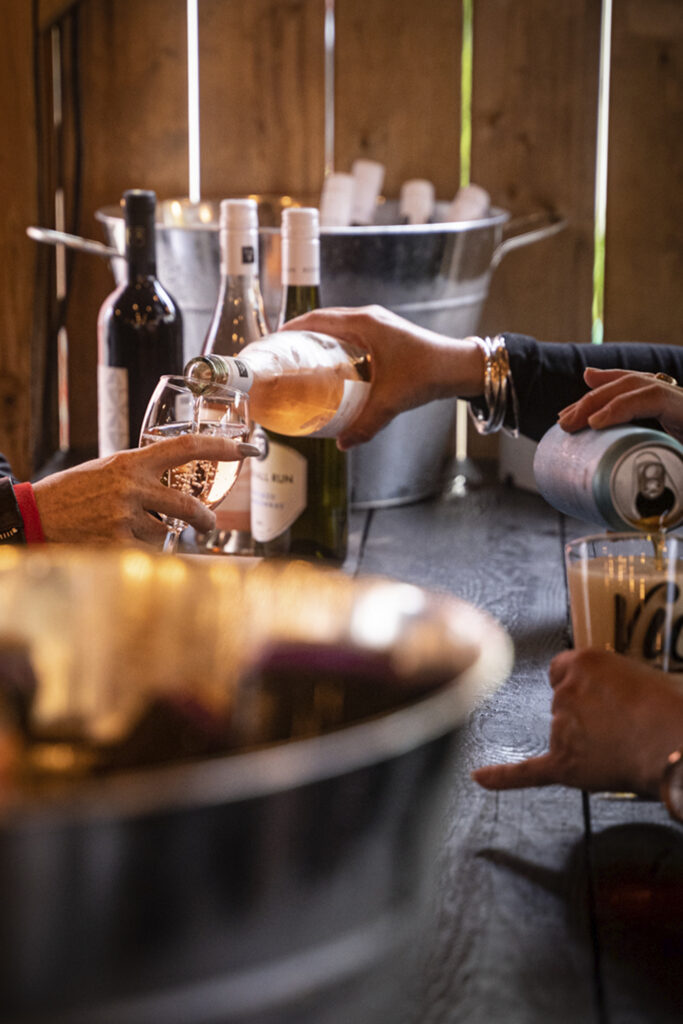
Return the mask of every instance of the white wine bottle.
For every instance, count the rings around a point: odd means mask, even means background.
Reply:
[[[445,220],[453,222],[475,220],[488,216],[490,212],[490,197],[488,192],[480,186],[473,183],[460,188],[448,208]]]
[[[360,226],[366,226],[374,223],[377,204],[384,180],[385,172],[384,165],[376,161],[361,158],[354,160],[352,165],[353,185],[353,199],[351,215],[352,224]]]
[[[320,198],[320,227],[345,227],[351,225],[354,184],[354,179],[351,174],[336,172],[331,172],[324,180]]]
[[[261,442],[264,447],[264,456],[252,464],[252,530],[257,553],[265,556],[296,557],[316,561],[342,563],[346,555],[348,520],[347,459],[332,439],[283,436],[280,432],[261,430]],[[283,291],[280,324],[320,305],[319,210],[312,208],[290,208],[284,212],[282,223],[282,275]],[[302,378],[304,367],[295,374],[279,373],[283,389],[275,404],[285,407],[285,388],[289,379]],[[289,348],[289,358],[296,362],[292,349],[293,337],[286,332],[278,339],[285,345],[280,355]],[[259,406],[256,391],[251,387],[252,401],[256,399],[255,417],[262,417],[266,408]],[[254,362],[256,346],[262,343],[256,343],[244,352],[244,361]],[[271,375],[271,381],[278,380],[278,375]],[[342,362],[350,366],[346,357]]]
[[[205,356],[238,356],[248,344],[268,334],[258,274],[259,243],[258,236],[258,206],[254,199],[226,199],[221,202],[219,228],[221,281],[218,298],[202,351]],[[250,555],[254,550],[251,529],[251,459],[245,459],[236,484],[216,510],[216,529],[209,535],[198,538],[200,545],[231,554]]]
[[[371,374],[370,354],[324,334],[301,331],[281,331],[253,343],[236,358],[214,354],[196,357],[188,362],[184,374],[201,383],[223,383],[249,393],[252,416],[263,427],[288,436],[336,437],[355,419],[368,397]]]
[[[431,182],[425,179],[411,179],[404,182],[401,188],[399,204],[399,215],[403,224],[426,224],[431,220],[434,213],[435,203],[435,188]]]
[[[264,431],[267,444],[265,457],[255,462],[252,479],[252,517],[254,537],[263,555],[293,557],[341,564],[346,557],[348,532],[348,500],[347,455],[338,449],[333,439],[295,438],[284,437],[278,433]],[[284,211],[282,221],[282,275],[283,295],[278,327],[295,317],[320,306],[320,251],[318,210],[313,208],[293,208]]]

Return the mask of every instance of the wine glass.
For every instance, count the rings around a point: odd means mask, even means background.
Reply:
[[[194,433],[221,436],[239,441],[246,441],[250,430],[248,400],[245,393],[221,384],[199,382],[187,377],[166,375],[161,377],[149,401],[142,423],[139,445],[145,447],[160,440],[188,433]],[[190,494],[212,509],[218,505],[235,484],[242,464],[241,460],[224,461],[196,459],[179,466],[169,467],[162,477],[162,483]],[[166,552],[173,552],[177,549],[178,539],[186,524],[179,519],[159,513],[169,529],[162,549]]]

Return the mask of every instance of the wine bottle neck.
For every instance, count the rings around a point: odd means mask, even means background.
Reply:
[[[203,348],[204,354],[216,353],[228,355],[235,355],[247,344],[264,336],[267,332],[267,328],[262,298],[258,278],[254,273],[222,275],[217,303],[205,340]]]
[[[321,306],[319,285],[291,284],[284,289],[279,318],[279,326],[294,318]]]
[[[154,211],[149,215],[134,220],[126,218],[126,256],[129,281],[133,281],[142,277],[156,277],[156,257]]]
[[[297,236],[291,237],[284,235],[282,239],[282,282],[283,290],[279,321],[279,325],[293,318],[320,306],[320,245],[319,238],[316,234],[309,236]]]

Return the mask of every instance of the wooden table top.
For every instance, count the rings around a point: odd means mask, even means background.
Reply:
[[[566,536],[591,532],[590,527],[562,517],[537,496],[492,481],[458,499],[353,513],[351,552],[345,568],[356,574],[379,573],[453,593],[492,613],[509,631],[515,646],[515,666],[507,683],[472,715],[456,764],[443,840],[435,870],[436,889],[415,999],[404,1024],[584,1024],[665,1024],[683,1021],[683,986],[677,982],[683,951],[683,827],[673,823],[660,803],[554,787],[496,793],[484,791],[468,777],[473,767],[535,755],[547,749],[551,694],[546,671],[551,657],[569,644],[563,546]]]

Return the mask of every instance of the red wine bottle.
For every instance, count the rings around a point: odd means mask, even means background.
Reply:
[[[156,278],[155,214],[156,198],[154,191],[128,190],[123,195],[126,236],[127,280],[116,288],[102,304],[98,317],[98,431],[100,456],[137,445],[143,416],[150,396],[162,374],[182,374],[183,364],[182,315],[176,303]]]

